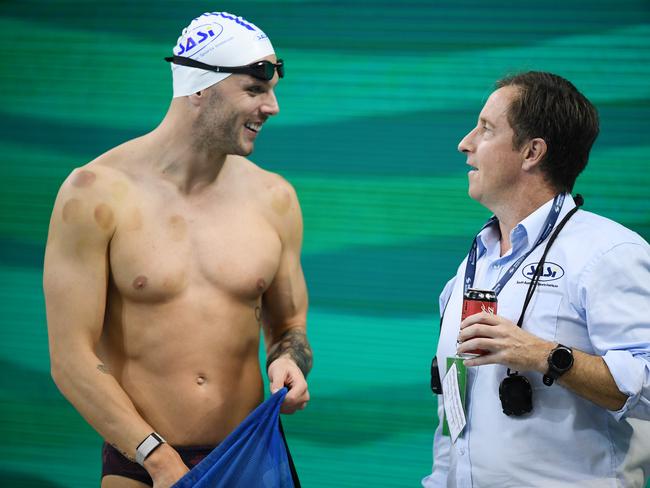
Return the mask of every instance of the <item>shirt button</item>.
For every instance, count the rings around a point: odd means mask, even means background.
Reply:
[[[464,448],[460,448],[458,452],[460,456],[462,456],[466,453],[465,452]]]

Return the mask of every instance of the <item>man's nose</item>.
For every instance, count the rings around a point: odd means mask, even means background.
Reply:
[[[262,112],[266,115],[270,116],[278,114],[280,110],[278,102],[274,92],[271,90],[266,94],[266,98],[261,108]]]
[[[461,152],[466,153],[471,151],[473,146],[472,142],[472,138],[475,133],[476,129],[477,128],[474,128],[467,134],[462,138],[458,145],[458,151]]]

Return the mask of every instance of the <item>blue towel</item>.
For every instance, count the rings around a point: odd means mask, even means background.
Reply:
[[[282,388],[259,406],[220,444],[204,459],[175,484],[172,488],[263,488],[295,488],[292,473],[292,465],[279,422],[280,407],[287,393],[287,388]]]

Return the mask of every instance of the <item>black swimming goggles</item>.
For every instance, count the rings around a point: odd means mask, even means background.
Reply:
[[[257,62],[244,66],[225,67],[209,65],[190,58],[179,56],[174,56],[170,57],[165,57],[165,61],[184,66],[198,68],[210,71],[221,73],[246,74],[254,77],[260,80],[269,81],[273,78],[276,70],[280,79],[284,77],[284,64],[282,59],[278,59],[276,64],[266,60]]]

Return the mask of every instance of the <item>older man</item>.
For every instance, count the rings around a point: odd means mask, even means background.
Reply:
[[[459,148],[467,157],[470,196],[495,214],[476,237],[468,255],[441,295],[442,327],[437,352],[442,395],[438,397],[440,424],[434,439],[434,471],[422,481],[425,487],[643,487],[650,473],[650,347],[650,247],[639,235],[608,219],[577,209],[582,202],[569,194],[579,173],[584,169],[599,128],[597,110],[569,81],[549,73],[527,72],[500,80],[480,113],[477,124],[460,142]],[[497,313],[479,312],[460,319],[463,298],[483,298],[487,310],[493,304],[485,299],[498,298]]]

